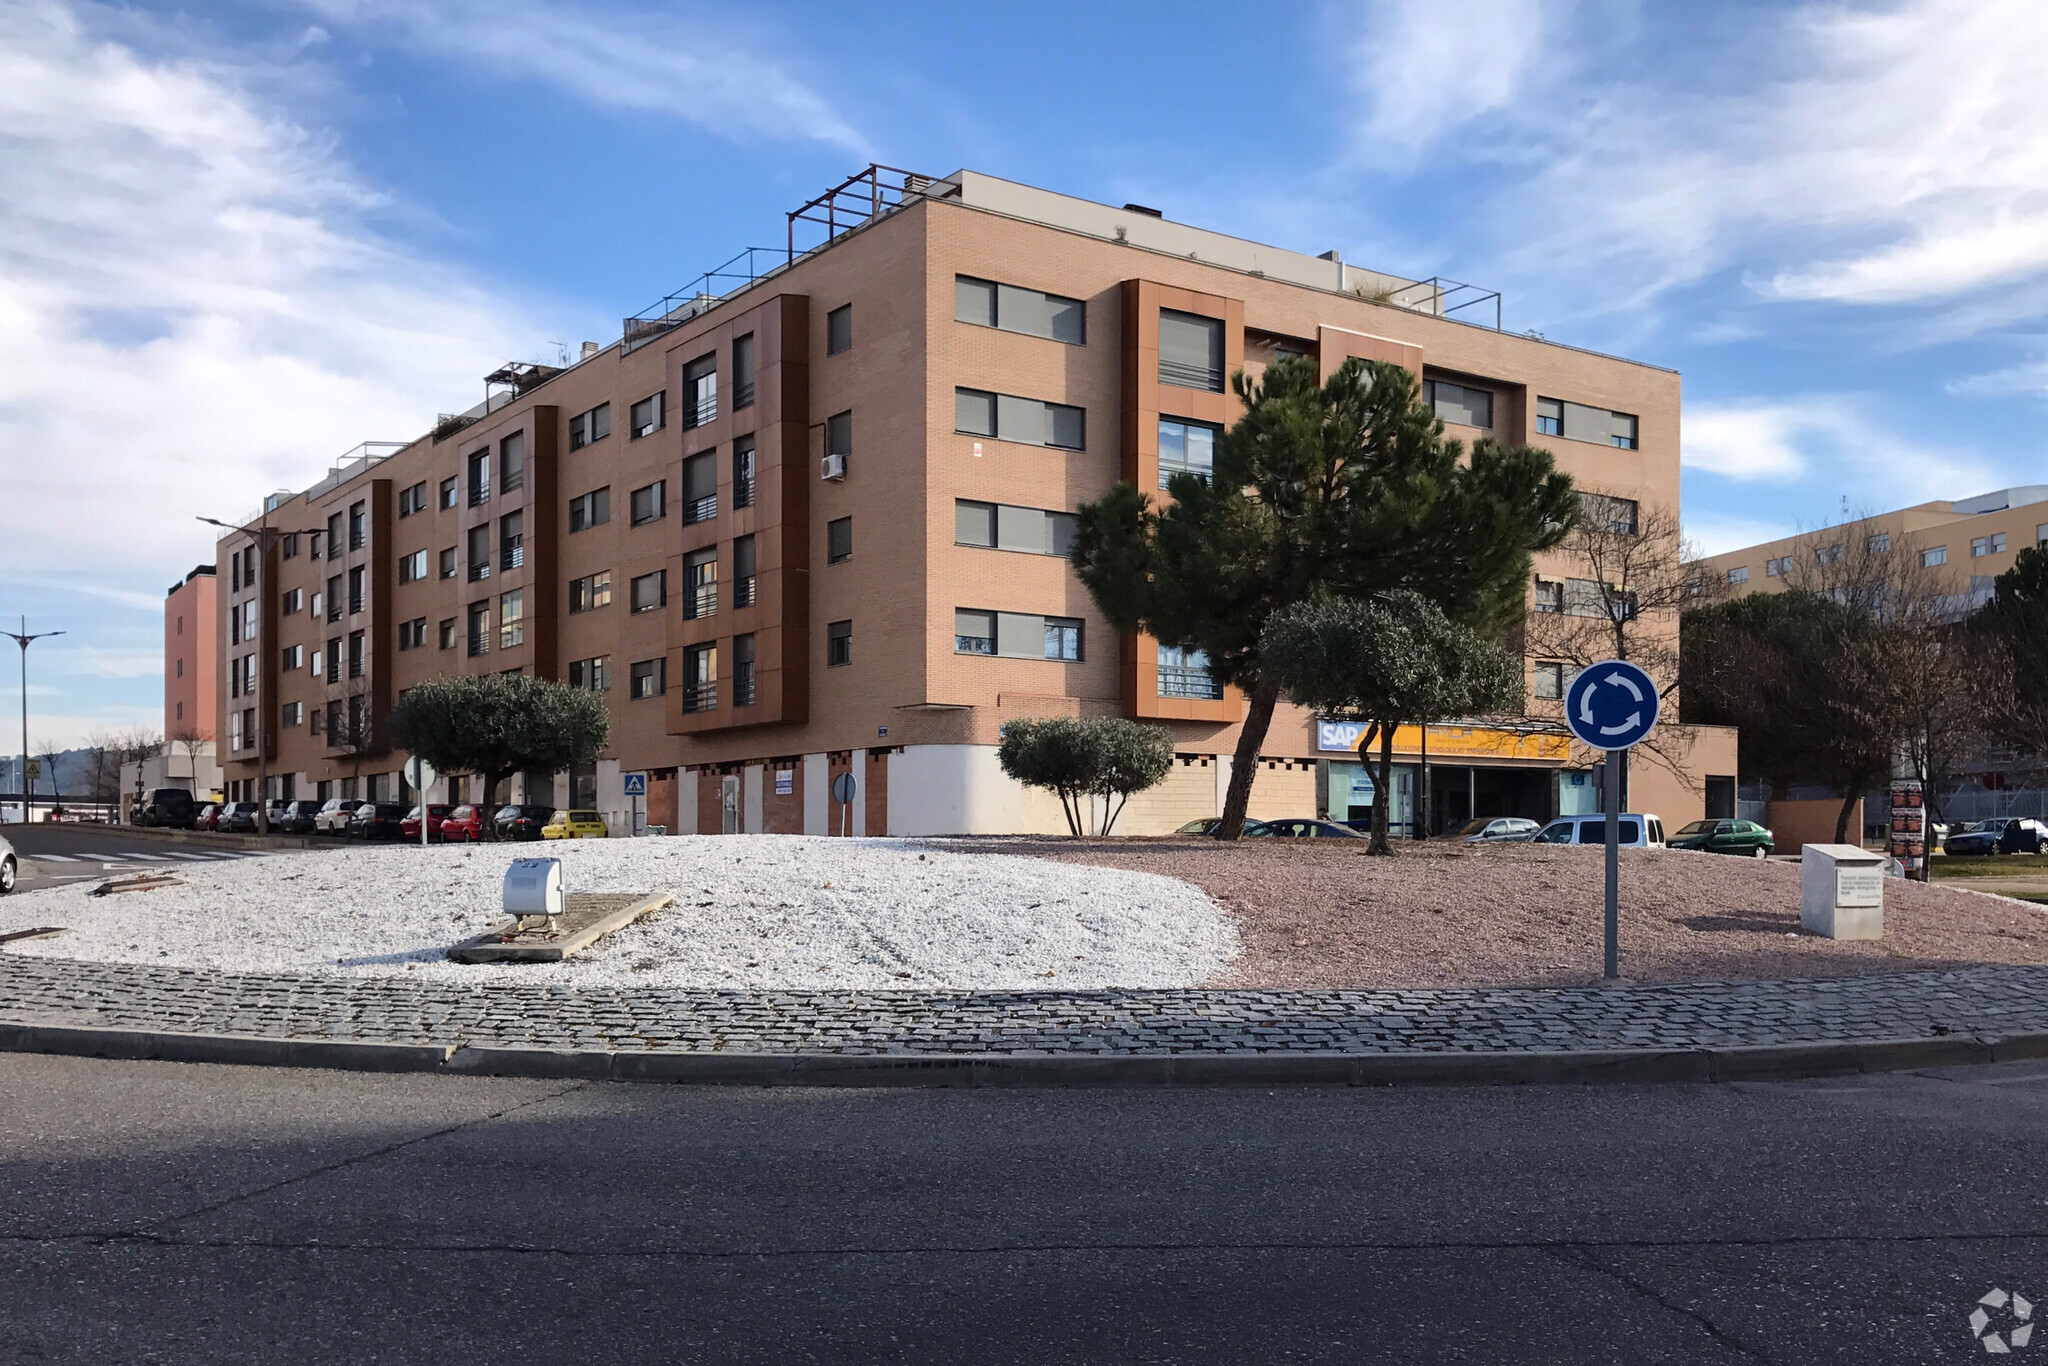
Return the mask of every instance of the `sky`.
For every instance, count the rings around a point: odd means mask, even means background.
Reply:
[[[963,166],[1102,201],[1153,204],[1171,218],[1415,278],[1444,276],[1501,291],[1505,327],[1682,371],[1684,522],[1702,549],[1724,550],[1862,512],[2048,479],[2040,431],[2048,393],[2048,14],[2039,0],[1897,0],[1893,3],[1657,3],[1652,0],[1368,0],[1276,6],[1081,4],[575,4],[560,0],[216,0],[198,7],[0,0],[0,625],[67,631],[30,651],[31,740],[73,744],[96,729],[161,723],[161,605],[166,589],[214,553],[204,516],[244,520],[271,490],[304,488],[360,441],[407,439],[482,398],[481,376],[509,359],[553,361],[745,247],[780,242],[784,212],[873,160],[938,176]],[[0,748],[14,748],[20,696],[14,660],[0,658]]]

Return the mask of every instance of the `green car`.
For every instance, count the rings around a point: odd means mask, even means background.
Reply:
[[[1739,855],[1761,859],[1771,853],[1774,843],[1771,831],[1751,821],[1739,819],[1707,819],[1693,822],[1675,833],[1668,842],[1670,848]]]

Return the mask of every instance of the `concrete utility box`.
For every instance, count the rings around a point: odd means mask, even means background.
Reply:
[[[1882,938],[1885,856],[1850,845],[1808,843],[1802,849],[1802,928],[1807,932],[1838,940],[1874,940]]]
[[[561,916],[566,908],[566,894],[560,859],[552,858],[516,859],[508,869],[503,886],[503,910],[524,922],[528,917],[541,916],[553,918]]]

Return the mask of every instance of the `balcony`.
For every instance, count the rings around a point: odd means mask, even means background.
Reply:
[[[507,572],[520,568],[523,564],[523,536],[514,536],[507,539],[501,543],[500,558],[500,568]]]
[[[1223,371],[1219,368],[1190,364],[1162,357],[1159,362],[1159,383],[1166,385],[1215,392],[1223,392]]]
[[[707,617],[717,613],[719,596],[717,582],[697,585],[687,600],[685,615],[688,619]]]
[[[755,705],[755,683],[752,663],[742,663],[734,680],[733,703],[734,707],[745,707]]]
[[[753,476],[749,474],[735,481],[733,503],[735,510],[753,506],[755,489]]]
[[[473,582],[488,578],[491,574],[492,567],[488,557],[478,559],[474,559],[470,562],[468,572],[468,579]]]
[[[470,657],[479,657],[489,653],[491,634],[489,630],[474,630],[469,634],[467,653]]]
[[[491,497],[491,490],[488,480],[481,480],[472,483],[468,496],[468,505],[472,507],[479,506],[489,501]]]
[[[718,703],[718,685],[716,680],[689,685],[684,689],[682,710],[686,713],[700,713],[716,710]]]
[[[682,425],[686,430],[709,424],[718,417],[717,395],[713,394],[702,398],[691,400],[686,399],[682,406],[681,415]]]
[[[1203,700],[1220,700],[1223,695],[1222,686],[1203,669],[1161,665],[1158,669],[1158,697]]]
[[[716,517],[718,512],[718,500],[715,494],[683,504],[682,519],[685,524],[692,524],[710,520]]]
[[[733,584],[733,606],[737,609],[752,607],[756,602],[756,578],[752,574],[735,580]]]
[[[755,384],[751,381],[736,383],[734,390],[734,405],[736,409],[752,406],[755,400]]]

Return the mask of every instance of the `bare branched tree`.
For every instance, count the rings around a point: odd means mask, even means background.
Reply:
[[[97,729],[85,737],[86,762],[86,778],[89,790],[88,800],[98,804],[117,802],[120,794],[120,771],[122,756],[119,737],[107,729]]]
[[[35,745],[35,757],[40,759],[44,773],[53,794],[53,811],[61,811],[63,807],[59,763],[64,751],[52,740],[46,737]]]

